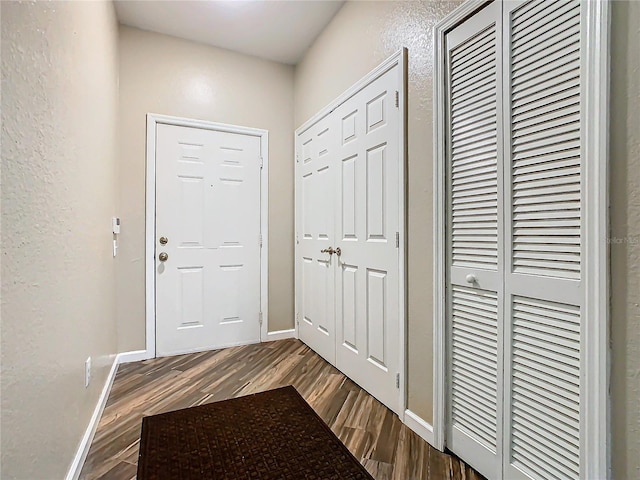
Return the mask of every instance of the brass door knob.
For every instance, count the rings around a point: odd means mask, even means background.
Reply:
[[[333,248],[333,247],[329,246],[331,247],[326,248],[321,250],[321,253],[329,253],[331,255],[336,252]]]
[[[167,261],[169,256],[168,255],[166,252],[161,252],[158,257],[161,262],[163,262]]]
[[[160,236],[159,243],[162,245],[166,245],[168,242],[168,238],[163,236],[161,238]]]
[[[339,247],[337,247],[334,251],[338,257],[340,257],[342,252],[341,253],[341,248]]]

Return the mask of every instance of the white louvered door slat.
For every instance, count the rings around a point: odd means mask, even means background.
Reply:
[[[504,478],[515,479],[521,478],[543,480],[579,478],[581,473],[581,354],[583,289],[581,282],[582,268],[583,194],[581,48],[581,3],[577,0],[536,0],[527,2],[505,2],[503,11],[505,118],[504,172],[506,200],[505,205],[505,319]]]
[[[486,476],[494,478],[500,474],[502,441],[500,400],[502,395],[499,373],[503,367],[499,318],[502,311],[502,296],[499,272],[502,268],[502,209],[501,172],[498,168],[501,123],[497,113],[500,107],[500,5],[496,3],[489,6],[447,35],[447,64],[449,128],[447,165],[448,173],[450,231],[449,236],[449,305],[448,328],[449,354],[449,419],[448,446]],[[478,282],[467,282],[467,275],[472,275]]]

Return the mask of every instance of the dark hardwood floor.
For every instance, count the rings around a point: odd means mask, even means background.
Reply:
[[[163,358],[121,365],[80,477],[86,480],[135,480],[141,422],[143,416],[199,405],[292,384],[377,480],[422,480],[457,479],[474,480],[483,478],[460,460],[434,449],[404,425],[393,413],[298,340],[286,340],[275,342],[238,347],[210,352]]]

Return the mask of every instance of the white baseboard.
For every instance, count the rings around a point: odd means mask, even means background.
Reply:
[[[125,352],[118,354],[118,363],[122,364],[140,361],[149,359],[154,357],[148,354],[147,350],[139,350],[133,351]]]
[[[117,370],[120,355],[115,355],[113,363],[106,379],[100,396],[86,430],[78,447],[77,451],[66,476],[66,480],[77,480],[79,477],[97,428],[99,422],[107,401]]]
[[[431,445],[434,445],[434,433],[433,426],[412,411],[407,409],[404,414],[404,421],[405,425]]]
[[[296,337],[296,329],[285,329],[287,330],[282,330],[270,332],[267,333],[266,341],[268,342],[287,339]]]
[[[204,348],[200,347],[193,349],[186,349],[174,351],[167,354],[163,354],[156,352],[156,358],[160,358],[187,354],[209,352],[229,348],[249,345],[261,343],[261,339],[253,341],[245,342],[232,342],[218,345],[213,348]],[[154,358],[153,356],[147,358]]]
[[[88,453],[112,387],[117,372],[117,368],[119,364],[127,363],[144,360],[151,358],[145,349],[136,351],[124,352],[114,356],[114,360],[95,408],[84,435],[79,445],[75,456],[66,476],[66,480],[77,480],[80,474]]]

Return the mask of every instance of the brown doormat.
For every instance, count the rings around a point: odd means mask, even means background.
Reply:
[[[289,480],[372,480],[374,479],[291,385],[275,390],[143,418],[137,480]]]

